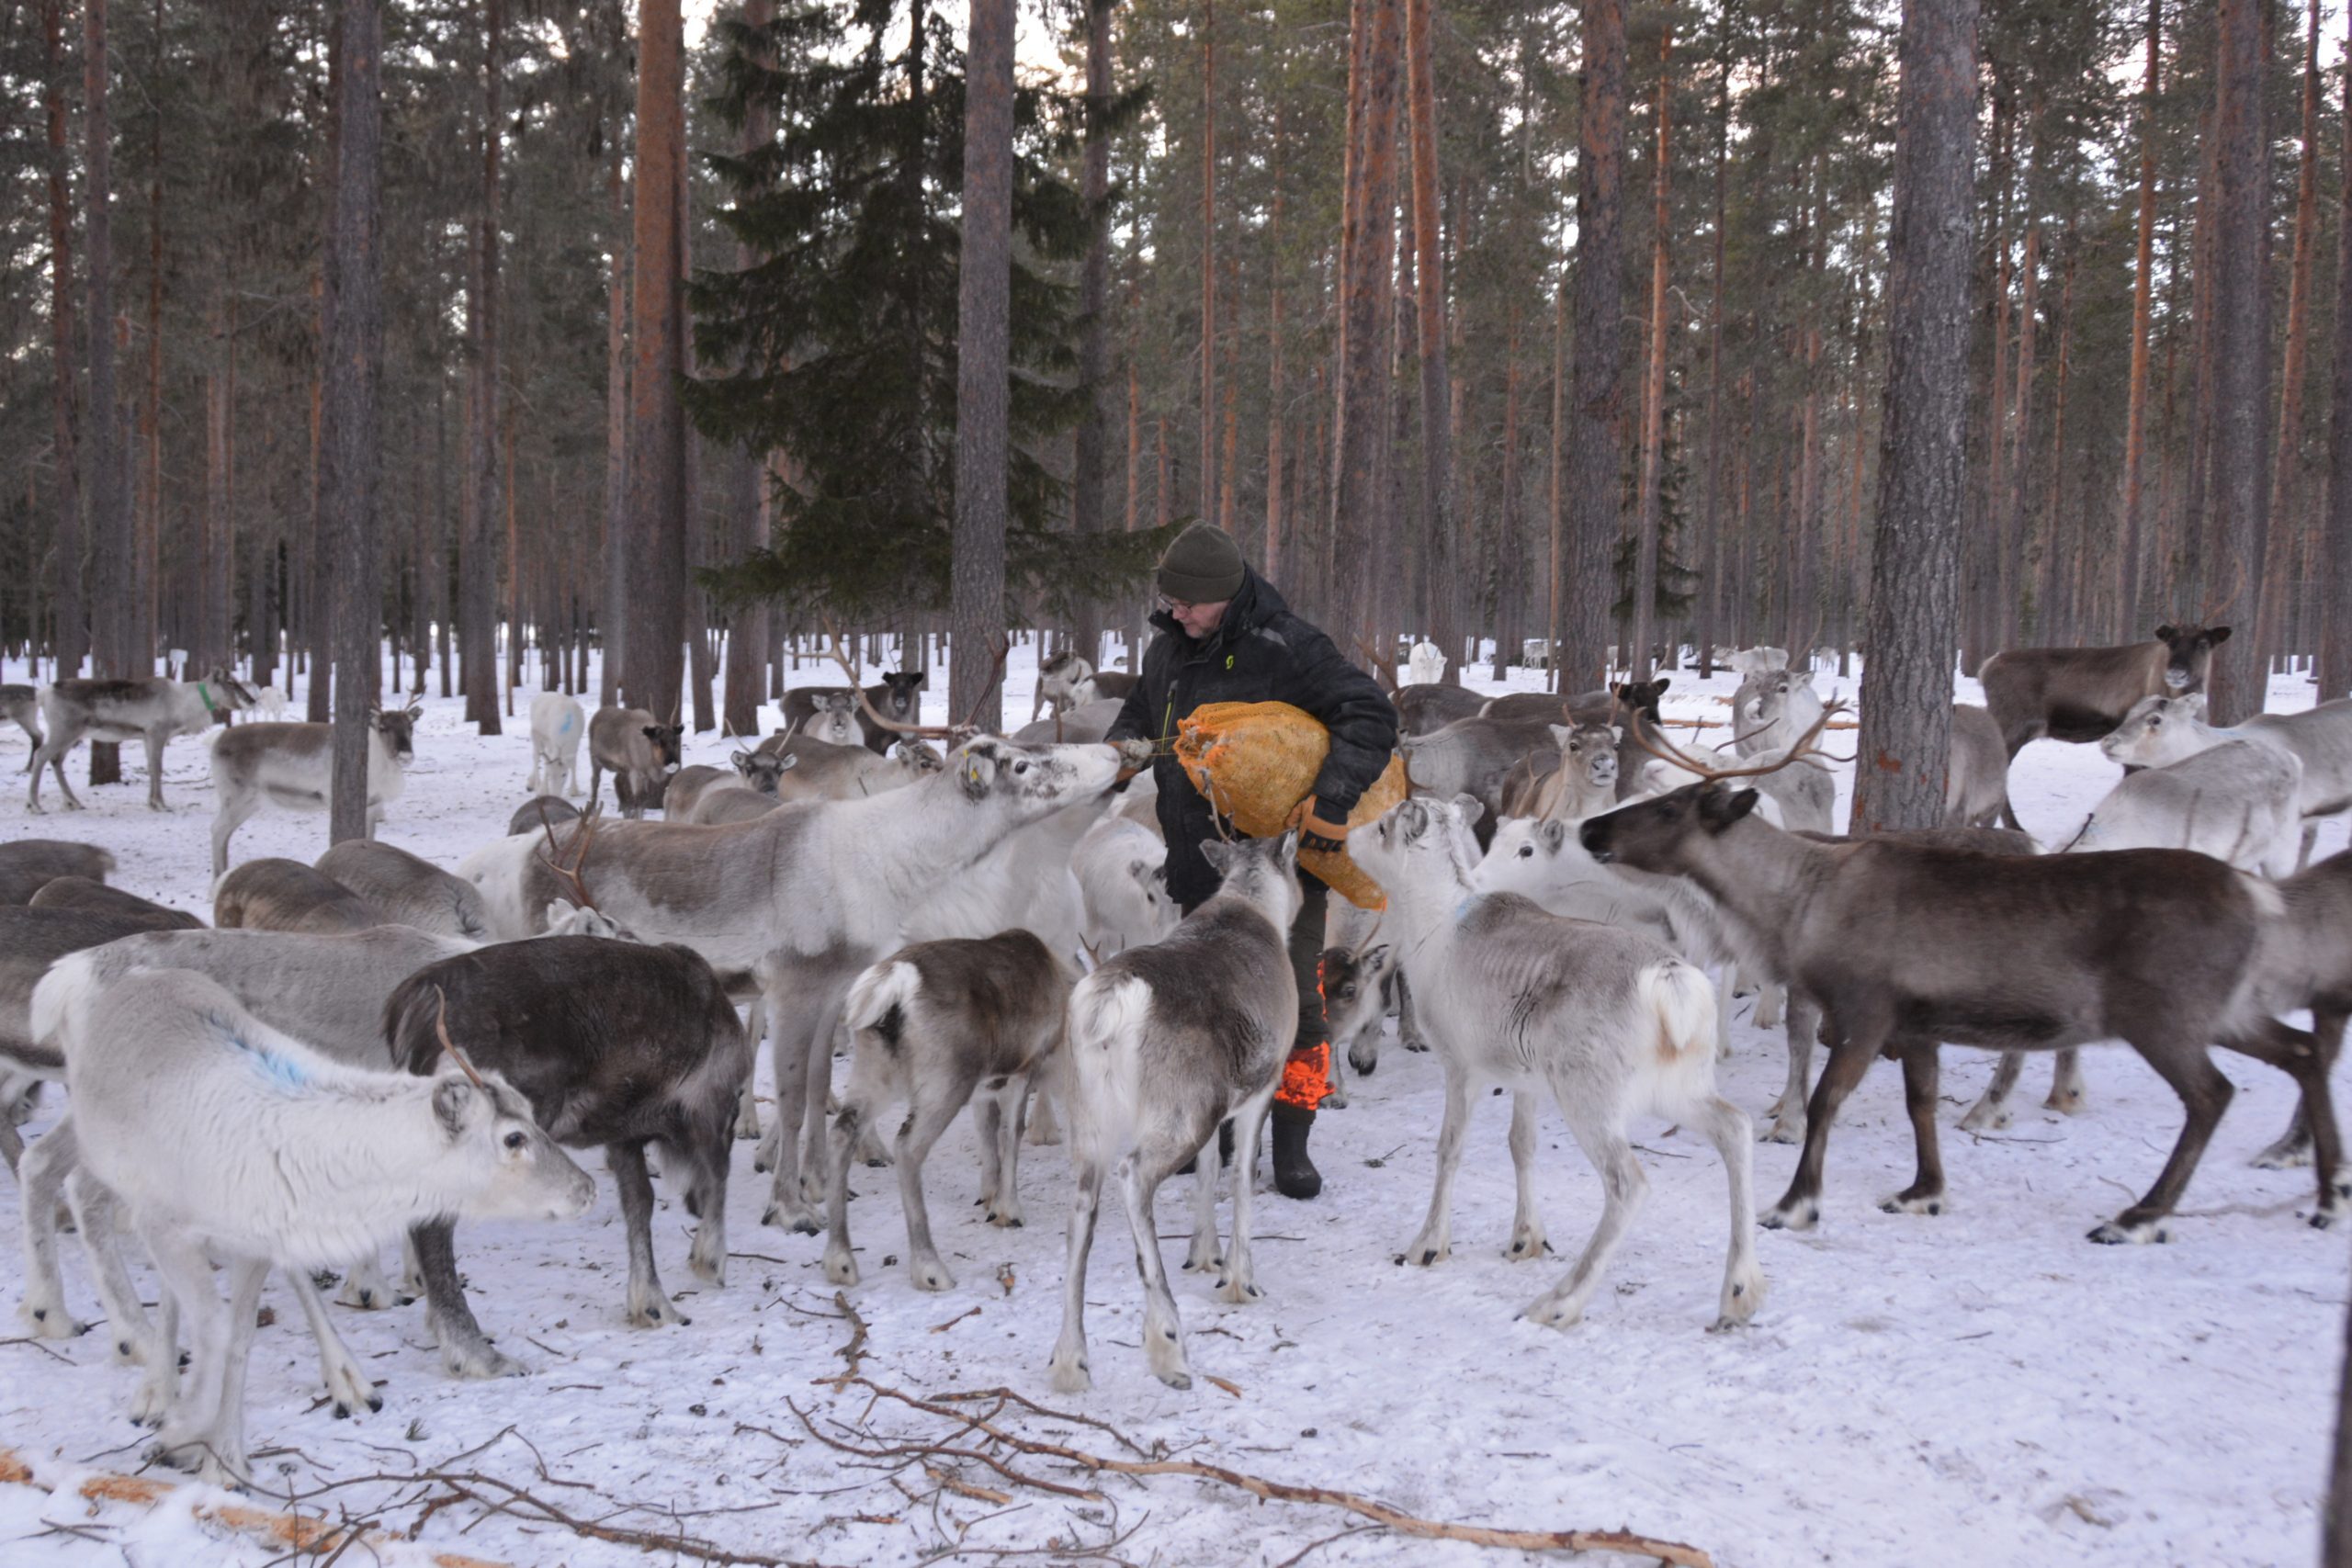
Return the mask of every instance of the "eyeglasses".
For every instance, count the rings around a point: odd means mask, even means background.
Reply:
[[[1189,612],[1201,607],[1196,603],[1170,598],[1161,594],[1158,599],[1159,607],[1170,615],[1178,615]]]

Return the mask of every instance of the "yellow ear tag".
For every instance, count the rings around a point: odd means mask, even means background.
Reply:
[[[1234,667],[1235,660],[1235,655],[1228,654],[1225,661],[1225,667],[1227,671],[1231,671]]]
[[[965,770],[965,783],[969,786],[978,786],[982,782],[982,772],[977,759],[967,759]]]

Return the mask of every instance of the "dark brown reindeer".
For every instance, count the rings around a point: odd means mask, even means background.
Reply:
[[[2158,1241],[2233,1090],[2207,1053],[2216,1041],[2294,1077],[2314,1134],[2318,1203],[2311,1223],[2324,1227],[2345,1216],[2347,1192],[2336,1180],[2337,1136],[2322,1053],[2312,1037],[2263,1013],[2251,964],[2267,926],[2285,918],[2285,904],[2269,886],[2199,854],[2163,849],[2048,857],[1990,855],[1876,838],[1833,846],[1784,834],[1752,815],[1758,795],[1707,780],[1587,822],[1580,840],[1597,861],[1690,878],[1741,925],[1783,975],[1822,1007],[1833,1043],[1827,1066],[1811,1096],[1804,1148],[1788,1192],[1760,1221],[1769,1227],[1809,1228],[1816,1223],[1828,1131],[1842,1101],[1882,1052],[1900,1057],[1917,1154],[1917,1179],[1881,1205],[1890,1212],[1940,1213],[1945,1189],[1935,1120],[1939,1041],[2005,1050],[2048,1050],[2118,1037],[2132,1044],[2183,1100],[2187,1122],[2159,1178],[2140,1201],[2089,1234],[2100,1243]]]
[[[2150,641],[2120,647],[2068,649],[2042,648],[2010,649],[1993,655],[1978,671],[1987,706],[2010,760],[2032,739],[2046,738],[2074,743],[2094,742],[2112,732],[2143,697],[2178,696],[2204,689],[2214,649],[2231,636],[2231,626],[2156,626]]]

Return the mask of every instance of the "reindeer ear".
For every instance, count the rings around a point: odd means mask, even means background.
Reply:
[[[1233,857],[1232,846],[1221,840],[1204,840],[1199,847],[1204,859],[1222,877],[1229,872]]]
[[[2199,718],[2203,718],[2208,707],[2208,694],[2202,691],[2189,694],[2179,700],[2188,713]]]
[[[465,1078],[453,1072],[435,1080],[433,1094],[433,1109],[446,1138],[454,1144],[469,1127],[480,1125],[493,1109],[485,1094],[479,1091]]]
[[[748,750],[739,749],[730,754],[730,763],[740,770],[747,769],[752,765],[755,754]]]
[[[662,737],[661,726],[644,726],[641,732],[648,738],[659,741]]]
[[[1485,803],[1476,796],[1465,793],[1455,795],[1452,804],[1460,814],[1464,827],[1475,827],[1486,814]]]
[[[776,759],[776,771],[779,774],[794,770],[798,764],[801,757],[797,753],[786,753]]]
[[[1670,685],[1670,678],[1662,675],[1657,677],[1650,683],[1653,699],[1658,696],[1662,696]]]
[[[1753,811],[1760,797],[1755,789],[1741,789],[1732,793],[1714,788],[1706,788],[1698,795],[1700,817],[1711,832],[1721,832]]]
[[[1607,728],[1611,737],[1612,745],[1623,745],[1625,735],[1625,727],[1613,725]]]
[[[578,907],[569,900],[559,897],[551,900],[545,910],[546,923],[550,930],[571,919],[579,913]]]
[[[1567,825],[1564,820],[1547,819],[1539,824],[1536,829],[1537,836],[1544,844],[1548,852],[1556,854],[1562,847],[1566,840]]]
[[[967,751],[959,771],[959,780],[963,792],[971,799],[978,800],[985,797],[995,772],[992,761],[985,756]]]
[[[1275,851],[1278,861],[1286,870],[1295,864],[1298,845],[1299,830],[1295,827],[1285,830],[1276,844]]]
[[[1567,744],[1572,732],[1566,725],[1552,724],[1546,727],[1553,738],[1555,746],[1564,749]]]
[[[2228,640],[2231,635],[2232,629],[2229,626],[2221,626],[2211,628],[2208,634],[2209,645],[2217,646]]]
[[[2152,635],[2154,640],[2168,641],[2177,635],[2177,628],[2168,623],[2155,627]]]

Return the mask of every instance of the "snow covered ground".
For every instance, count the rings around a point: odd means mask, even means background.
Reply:
[[[2083,1235],[2150,1181],[2180,1123],[2177,1100],[2127,1049],[2090,1054],[2088,1111],[2075,1119],[2038,1109],[2048,1065],[2030,1065],[2007,1131],[1973,1138],[1949,1124],[1984,1087],[1990,1057],[1950,1050],[1943,1077],[1951,1210],[1939,1219],[1879,1213],[1874,1200],[1909,1180],[1911,1147],[1894,1068],[1874,1071],[1840,1118],[1821,1228],[1758,1237],[1770,1293],[1750,1329],[1708,1334],[1723,1252],[1724,1179],[1699,1138],[1644,1129],[1652,1194],[1585,1323],[1562,1334],[1513,1321],[1566,1262],[1506,1263],[1512,1200],[1501,1102],[1483,1105],[1457,1192],[1454,1257],[1429,1271],[1393,1262],[1426,1205],[1441,1100],[1437,1065],[1391,1043],[1377,1072],[1316,1128],[1323,1198],[1259,1202],[1261,1304],[1225,1306],[1196,1278],[1175,1277],[1199,1385],[1178,1394],[1150,1378],[1136,1345],[1141,1304],[1118,1216],[1106,1213],[1089,1282],[1097,1393],[1066,1400],[1047,1391],[1070,1179],[1059,1149],[1033,1150],[1023,1169],[1027,1229],[994,1231],[968,1203],[977,1154],[961,1122],[929,1167],[938,1241],[960,1284],[935,1297],[910,1289],[894,1180],[860,1170],[854,1218],[866,1282],[845,1297],[864,1326],[864,1375],[921,1397],[1002,1387],[1176,1455],[1282,1482],[1349,1489],[1430,1518],[1529,1529],[1624,1528],[1703,1548],[1721,1564],[2287,1563],[2313,1558],[2346,1292],[2346,1241],[2302,1225],[2309,1176],[2248,1168],[2290,1112],[2289,1081],[2238,1057],[2219,1058],[2239,1089],[2165,1247],[2099,1248]],[[1193,1478],[1088,1479],[1069,1463],[1024,1456],[1012,1468],[1094,1499],[1033,1488],[971,1459],[917,1452],[869,1460],[828,1445],[978,1447],[956,1422],[830,1383],[855,1331],[820,1272],[820,1240],[758,1227],[765,1187],[741,1146],[730,1197],[729,1285],[679,1293],[690,1327],[637,1332],[622,1325],[623,1239],[610,1188],[582,1224],[465,1228],[458,1252],[485,1327],[535,1367],[527,1379],[460,1384],[443,1374],[416,1306],[336,1314],[343,1335],[382,1383],[383,1412],[341,1423],[320,1403],[314,1352],[279,1285],[265,1296],[280,1321],[257,1337],[248,1403],[259,1490],[423,1539],[387,1562],[451,1552],[522,1563],[645,1562],[645,1551],[447,1498],[417,1472],[489,1475],[610,1530],[699,1537],[747,1561],[898,1563],[943,1558],[1245,1564],[1512,1562],[1514,1553],[1398,1537],[1333,1508],[1266,1502]],[[122,1413],[135,1380],[96,1335],[67,1342],[0,1341],[0,1442],[36,1467],[42,1487],[0,1486],[0,1562],[148,1564],[286,1561],[283,1551],[194,1520],[192,1487],[155,1511],[85,1502],[71,1486],[86,1470],[136,1470],[142,1438]],[[123,887],[209,915],[205,749],[181,740],[166,756],[167,816],[148,813],[139,766],[82,815],[36,818],[0,799],[0,836],[67,835],[113,850]],[[446,865],[500,832],[528,772],[526,722],[477,739],[453,703],[428,699],[409,784],[384,836]],[[2030,829],[2062,842],[2117,774],[2094,750],[2041,742],[2018,760],[2011,789]],[[1539,1187],[1553,1245],[1571,1256],[1598,1213],[1596,1179],[1553,1112],[1545,1117]],[[1725,1092],[1756,1115],[1779,1091],[1783,1047],[1747,1024],[1745,1001]],[[325,819],[266,813],[241,830],[237,856],[320,853]],[[1101,1427],[1012,1408],[1000,1425],[1099,1454],[1126,1451]],[[1721,716],[1733,681],[1676,675],[1668,716]],[[688,1283],[684,1209],[666,1196],[655,1235],[670,1284]],[[1160,1200],[1164,1256],[1181,1259],[1190,1196],[1180,1180]],[[1777,1196],[1797,1151],[1758,1146],[1758,1199]],[[1026,647],[1010,663],[1011,709],[1026,702],[1035,660]],[[70,1299],[96,1311],[79,1253],[66,1249]],[[729,742],[690,736],[686,761],[722,762]],[[0,734],[0,781],[17,777],[26,745]],[[0,1258],[18,1247],[15,1202],[0,1203]],[[2307,705],[2308,683],[2281,678],[2270,705]]]

